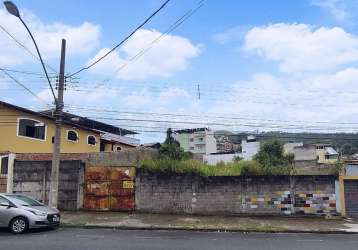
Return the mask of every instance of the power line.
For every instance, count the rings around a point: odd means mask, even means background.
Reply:
[[[327,124],[347,125],[358,125],[358,122],[343,122],[321,121],[315,121],[293,120],[267,119],[260,118],[256,118],[241,116],[237,116],[236,114],[232,114],[230,117],[226,116],[200,115],[182,114],[164,113],[148,112],[132,111],[122,111],[105,108],[89,107],[69,105],[65,105],[67,109],[77,110],[92,111],[99,113],[105,113],[103,112],[110,113],[121,114],[144,115],[149,115],[160,116],[160,117],[164,116],[194,118],[200,118],[198,119],[207,118],[219,119],[240,120],[245,120],[273,122],[280,122],[303,123]]]
[[[12,39],[16,42],[16,44],[22,48],[26,51],[33,57],[37,60],[41,61],[40,60],[40,58],[36,55],[28,48],[22,43],[13,35],[3,26],[0,23],[0,29],[5,33]],[[57,73],[57,71],[52,67],[49,64],[45,63],[47,67],[53,71],[53,72]]]
[[[193,8],[187,11],[171,25],[168,27],[166,31],[161,34],[156,38],[149,43],[148,46],[142,49],[136,54],[130,58],[117,69],[114,72],[115,74],[129,65],[130,62],[132,62],[136,61],[151,49],[152,49],[154,44],[159,42],[169,34],[177,28],[188,19],[204,5],[205,0],[200,0],[198,3],[196,8]],[[110,78],[105,79],[99,82],[94,89],[98,87],[97,85],[102,85],[110,80]],[[87,92],[91,92],[95,90],[92,89]]]
[[[130,62],[135,61],[136,61],[151,49],[152,49],[154,44],[159,42],[169,34],[177,28],[188,19],[197,11],[204,5],[204,0],[202,0],[198,2],[198,6],[195,8],[188,11],[182,16],[173,23],[165,32],[160,35],[150,43],[149,42],[148,46],[140,51],[135,55],[128,60],[121,66],[116,70],[115,69],[115,73],[117,73],[121,70],[128,66]]]
[[[0,68],[1,71],[8,77],[13,80],[13,82],[17,83],[19,85],[27,91],[36,98],[42,102],[43,102],[47,105],[48,105],[46,101],[41,98],[30,89],[23,84],[19,81],[6,71]]]
[[[34,72],[26,71],[17,70],[11,69],[0,67],[0,69],[8,72],[17,73],[28,75],[40,76],[41,78],[45,78],[44,77],[43,73]],[[56,77],[58,76],[53,76]]]
[[[116,45],[110,50],[105,54],[99,58],[89,65],[75,72],[68,77],[71,77],[83,71],[83,70],[87,70],[95,65],[102,60],[119,47],[123,44],[140,29],[147,23],[158,13],[170,2],[170,0],[166,0],[162,5],[138,26],[126,37],[119,43]]]

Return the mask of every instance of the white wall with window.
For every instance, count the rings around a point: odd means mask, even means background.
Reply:
[[[4,179],[5,181],[5,189],[3,186],[0,188],[2,192],[12,193],[13,187],[13,169],[15,157],[15,154],[11,153],[10,154],[2,155],[0,155],[0,173],[1,183],[4,184]]]
[[[43,123],[40,121],[34,119],[28,118],[18,118],[17,136],[22,137],[39,140],[46,140],[46,134],[47,126]]]

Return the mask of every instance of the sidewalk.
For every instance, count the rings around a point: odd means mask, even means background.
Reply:
[[[61,225],[65,227],[78,227],[93,228],[100,227],[122,229],[138,229],[188,230],[223,231],[267,232],[291,232],[314,233],[358,233],[358,221],[354,221],[340,218],[332,218],[328,219],[324,218],[300,217],[250,217],[228,216],[208,216],[186,215],[143,214],[139,213],[105,212],[63,212]]]

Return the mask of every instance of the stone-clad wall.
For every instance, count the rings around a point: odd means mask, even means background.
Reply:
[[[170,213],[211,214],[292,214],[296,213],[311,214],[335,214],[335,176],[297,176],[293,179],[287,176],[219,177],[213,177],[205,178],[196,175],[153,173],[140,170],[137,172],[136,187],[136,210],[144,212]]]

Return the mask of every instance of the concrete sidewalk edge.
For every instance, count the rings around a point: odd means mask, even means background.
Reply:
[[[186,231],[209,232],[230,232],[253,233],[293,233],[316,234],[358,234],[358,232],[343,230],[301,230],[279,229],[272,229],[250,228],[237,229],[213,228],[189,227],[179,227],[147,226],[143,226],[145,227],[137,226],[111,225],[91,225],[81,224],[65,223],[61,223],[60,228],[72,228],[95,229],[102,229],[125,230],[154,230],[177,231]]]

